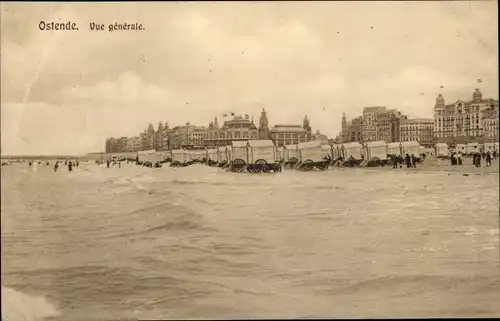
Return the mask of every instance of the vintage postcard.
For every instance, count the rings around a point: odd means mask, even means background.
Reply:
[[[211,2],[117,2],[1,3],[1,289],[3,321],[89,320],[474,317],[500,317],[498,12],[497,1],[308,1]]]

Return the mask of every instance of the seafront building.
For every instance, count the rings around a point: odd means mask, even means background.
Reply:
[[[232,119],[224,122],[224,123],[220,128],[217,117],[215,117],[214,121],[209,124],[208,129],[204,132],[203,145],[206,147],[215,147],[231,145],[233,141],[237,141],[253,139],[258,139],[258,129],[253,120],[249,120],[248,114],[244,116],[236,116]]]
[[[202,126],[198,126],[192,125],[188,122],[183,126],[177,126],[172,129],[169,135],[169,149],[190,148],[204,148],[204,136],[206,131],[206,127]]]
[[[183,126],[169,127],[167,122],[158,124],[156,131],[151,123],[140,135],[129,137],[107,138],[105,144],[105,152],[135,152],[143,150],[165,150],[182,148],[195,149],[230,145],[235,141],[260,139],[273,141],[278,147],[316,140],[326,143],[330,142],[341,143],[358,142],[362,143],[374,141],[397,142],[418,141],[423,147],[430,147],[439,142],[444,142],[452,145],[460,143],[477,142],[499,142],[499,111],[498,100],[490,99],[483,99],[481,91],[476,88],[470,101],[458,100],[451,104],[446,104],[444,98],[441,94],[437,97],[434,109],[434,118],[409,118],[397,110],[381,106],[365,107],[361,115],[348,121],[344,112],[341,121],[341,131],[333,141],[318,131],[313,134],[308,117],[304,117],[302,124],[277,124],[270,128],[266,110],[262,109],[257,125],[249,115],[235,115],[231,112],[232,119],[226,120],[221,126],[217,117],[205,127],[192,125],[188,122]]]
[[[401,141],[401,123],[408,118],[396,109],[388,109],[383,106],[377,106],[375,107],[365,107],[363,110],[362,115],[355,118],[348,122],[344,112],[343,114],[341,124],[341,131],[335,140],[338,143],[361,142],[379,141],[392,142]]]
[[[205,127],[192,125],[188,122],[183,126],[169,127],[167,122],[159,124],[156,131],[151,123],[145,131],[136,136],[132,137],[110,138],[106,139],[106,153],[121,152],[134,152],[146,150],[164,150],[184,148],[191,149],[215,147],[231,145],[233,141],[258,140],[259,139],[272,140],[277,146],[281,146],[314,140],[328,141],[327,137],[318,131],[313,135],[308,116],[304,117],[302,125],[276,125],[270,128],[267,112],[263,109],[259,118],[259,126],[255,124],[254,120],[247,115],[235,115],[231,113],[233,119],[225,120],[221,127],[217,117]]]
[[[483,99],[480,89],[476,89],[472,95],[472,100],[466,101],[458,100],[450,104],[446,104],[442,94],[438,95],[434,108],[434,137],[436,142],[440,142],[454,144],[472,142],[483,142],[498,141],[499,135],[498,121],[499,113],[498,100],[491,99]]]
[[[416,119],[405,119],[401,121],[400,128],[400,137],[399,141],[403,142],[410,141],[418,141],[422,146],[427,147],[432,147],[434,143],[434,135],[433,131],[434,121],[432,118],[418,118]]]
[[[302,126],[297,124],[277,124],[271,128],[270,133],[271,140],[274,142],[277,147],[283,147],[281,146],[296,144],[310,141],[314,139],[314,137],[311,132],[311,128],[309,120],[306,114],[303,120]]]

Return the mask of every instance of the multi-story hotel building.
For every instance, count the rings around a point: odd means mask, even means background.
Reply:
[[[386,107],[378,106],[376,107],[364,107],[362,115],[363,119],[362,134],[362,141],[366,142],[371,141],[377,141],[377,117],[379,113],[387,113]]]
[[[169,145],[170,149],[189,148],[199,148],[203,147],[204,142],[204,138],[206,130],[206,127],[202,126],[194,126],[187,122],[186,125],[174,127],[170,132],[168,137]]]
[[[498,142],[499,140],[499,113],[498,102],[496,108],[490,108],[484,111],[483,116],[483,135],[485,140],[489,141]]]
[[[386,107],[368,107],[363,109],[363,115],[359,117],[355,118],[348,122],[344,113],[342,117],[342,130],[336,140],[336,141],[345,143],[350,142],[384,141],[389,142],[395,142],[400,141],[400,125],[401,121],[408,118],[395,109],[387,110]]]
[[[416,118],[418,119],[407,119],[401,120],[400,129],[400,141],[418,141],[422,145],[426,147],[432,147],[434,139],[434,119]]]
[[[490,99],[483,99],[481,91],[477,88],[472,95],[472,100],[468,101],[458,100],[451,104],[445,104],[444,98],[441,94],[437,97],[434,109],[434,136],[438,142],[460,143],[476,141],[481,142],[487,140],[494,140],[498,138],[498,100]]]

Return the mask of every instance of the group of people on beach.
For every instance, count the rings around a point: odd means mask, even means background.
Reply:
[[[490,153],[490,151],[480,154],[482,153],[477,153],[472,156],[473,158],[473,165],[476,167],[481,167],[481,159],[484,159],[486,164],[486,167],[490,167],[491,165],[492,158],[496,159],[496,150],[492,152],[494,153]]]
[[[485,162],[487,168],[491,166],[492,159],[496,159],[497,155],[497,151],[495,150],[492,152],[489,151],[485,152],[480,152],[471,154],[470,157],[472,158],[472,162],[473,166],[477,167],[481,167],[482,158]],[[450,161],[452,166],[461,165],[463,164],[462,157],[463,157],[462,153],[458,152],[452,152],[450,155]]]
[[[407,152],[404,158],[401,156],[396,156],[393,160],[393,168],[398,168],[398,164],[400,169],[401,167],[402,169],[402,163],[406,164],[406,167],[409,168],[416,168],[417,158],[414,154],[409,155]]]

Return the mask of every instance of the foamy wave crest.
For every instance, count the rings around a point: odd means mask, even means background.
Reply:
[[[41,321],[46,318],[59,316],[60,314],[44,297],[36,297],[27,295],[9,288],[1,287],[2,307],[2,321]]]

